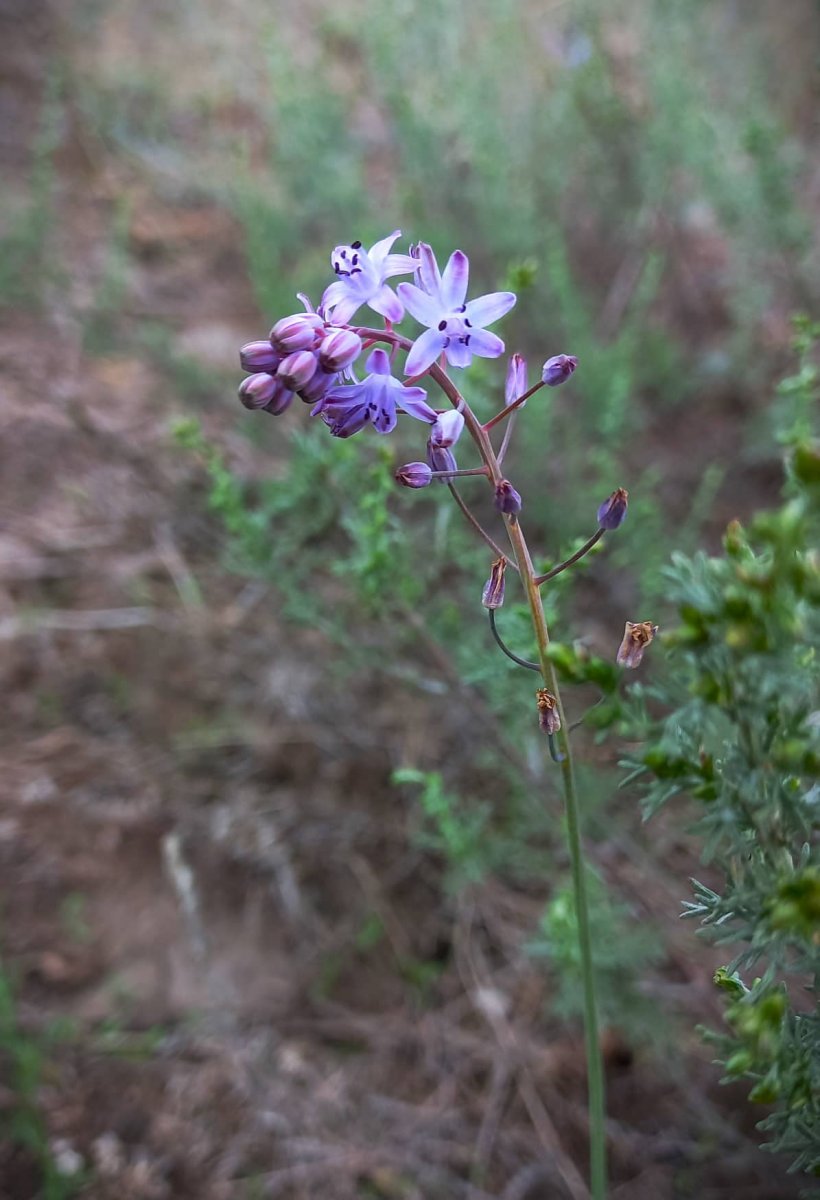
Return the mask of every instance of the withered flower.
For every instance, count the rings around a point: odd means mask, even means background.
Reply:
[[[504,557],[500,557],[493,562],[491,569],[491,574],[484,587],[482,595],[482,603],[485,608],[493,610],[502,606],[504,601],[506,561]]]
[[[649,621],[635,623],[626,621],[624,635],[618,651],[616,660],[618,665],[628,668],[637,668],[641,663],[645,649],[653,640],[658,630],[658,626]]]
[[[538,710],[540,727],[548,736],[560,731],[561,723],[555,697],[544,687],[536,690],[536,698]]]

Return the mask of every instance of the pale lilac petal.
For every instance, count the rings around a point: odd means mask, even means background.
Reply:
[[[365,368],[368,374],[375,374],[383,376],[390,376],[391,372],[389,356],[383,348],[376,348],[371,353],[366,361]]]
[[[334,386],[325,393],[325,398],[328,402],[336,404],[356,401],[365,397],[368,389],[367,381],[360,383]]]
[[[473,339],[471,336],[471,341],[469,346],[459,339],[452,339],[445,350],[448,362],[452,367],[459,368],[464,368],[470,365],[472,358],[472,343]]]
[[[387,434],[395,428],[397,421],[397,408],[393,393],[394,389],[390,387],[389,381],[380,376],[379,384],[373,388],[370,408],[372,424],[378,433]]]
[[[456,250],[450,257],[442,277],[441,290],[441,299],[445,308],[452,311],[459,309],[464,303],[467,291],[469,274],[469,260],[463,252]]]
[[[393,244],[401,234],[401,230],[396,230],[390,235],[382,239],[371,247],[367,255],[377,271],[381,271],[382,263],[386,259]]]
[[[403,319],[404,313],[403,305],[394,292],[387,284],[383,284],[375,294],[368,299],[367,303],[369,307],[396,325]]]
[[[414,256],[417,261],[418,282],[423,292],[440,299],[441,285],[441,276],[435,255],[429,244],[419,243],[414,250]]]
[[[437,413],[426,402],[426,393],[423,389],[415,387],[401,388],[401,395],[396,391],[396,402],[404,412],[413,417],[431,424],[437,420]]]
[[[491,332],[483,329],[477,329],[472,332],[470,339],[469,350],[480,357],[494,358],[503,354],[505,348],[504,341]]]
[[[328,311],[348,296],[349,292],[349,288],[346,282],[342,281],[337,281],[328,285],[322,296],[321,305],[324,310]]]
[[[415,259],[408,255],[400,254],[388,254],[385,259],[381,269],[381,276],[383,280],[400,274],[414,273],[416,269],[417,264]]]
[[[411,376],[418,375],[429,367],[436,359],[443,349],[447,337],[437,329],[428,329],[416,340],[408,355],[405,365],[405,374]]]
[[[397,291],[399,298],[411,315],[420,323],[432,328],[437,326],[443,315],[441,305],[437,297],[433,297],[425,293],[415,285],[404,282],[397,285]]]
[[[429,440],[435,447],[449,449],[457,442],[465,426],[464,416],[456,410],[452,409],[438,414]]]
[[[362,305],[363,301],[360,297],[348,295],[334,306],[327,319],[329,324],[335,326],[347,324]]]
[[[495,292],[478,298],[467,303],[464,315],[474,326],[483,327],[494,322],[504,316],[515,304],[517,299],[515,293],[509,292]]]

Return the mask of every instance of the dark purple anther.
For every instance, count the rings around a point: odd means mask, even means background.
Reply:
[[[416,489],[428,486],[432,480],[432,472],[430,467],[427,463],[419,462],[414,462],[403,465],[395,473],[395,478],[398,483],[404,486]]]
[[[611,494],[609,498],[600,505],[597,513],[598,527],[608,531],[612,531],[618,528],[626,518],[628,503],[628,492],[624,488],[620,488]]]
[[[521,496],[508,480],[503,479],[495,487],[495,507],[500,512],[509,515],[516,515],[521,511],[522,505]]]
[[[574,372],[578,364],[578,360],[575,356],[560,354],[549,359],[544,363],[542,371],[542,381],[548,386],[553,387],[561,385],[569,379]]]

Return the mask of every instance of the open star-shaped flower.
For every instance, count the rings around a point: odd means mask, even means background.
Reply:
[[[347,323],[361,306],[366,305],[393,323],[401,321],[404,314],[403,306],[386,280],[397,275],[412,273],[416,270],[416,261],[408,255],[390,253],[392,245],[402,233],[397,230],[374,245],[367,251],[363,250],[361,242],[336,246],[331,255],[331,265],[339,279],[327,287],[322,298],[321,307],[332,323],[338,325]]]
[[[379,434],[390,433],[396,427],[398,410],[433,425],[438,415],[426,402],[424,389],[416,387],[405,387],[391,375],[389,356],[380,348],[372,351],[366,363],[366,369],[369,373],[363,382],[332,387],[312,410],[311,415],[320,415],[334,436],[346,439],[359,431],[370,422]]]
[[[421,287],[404,282],[397,286],[398,296],[411,315],[428,328],[415,342],[407,357],[405,372],[409,375],[417,375],[426,370],[443,352],[452,367],[468,367],[474,354],[483,357],[496,358],[504,352],[504,341],[484,328],[505,315],[517,301],[513,292],[495,292],[465,303],[469,273],[468,257],[458,249],[451,256],[442,275],[439,270],[433,251],[426,243],[417,246],[415,262]]]

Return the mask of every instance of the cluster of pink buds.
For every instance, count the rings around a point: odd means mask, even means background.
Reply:
[[[278,415],[287,409],[296,395],[306,403],[314,404],[323,399],[341,375],[351,367],[362,351],[362,341],[353,331],[331,325],[318,313],[307,311],[282,318],[272,328],[268,339],[249,342],[240,349],[241,368],[251,373],[239,387],[239,397],[246,408]]]

